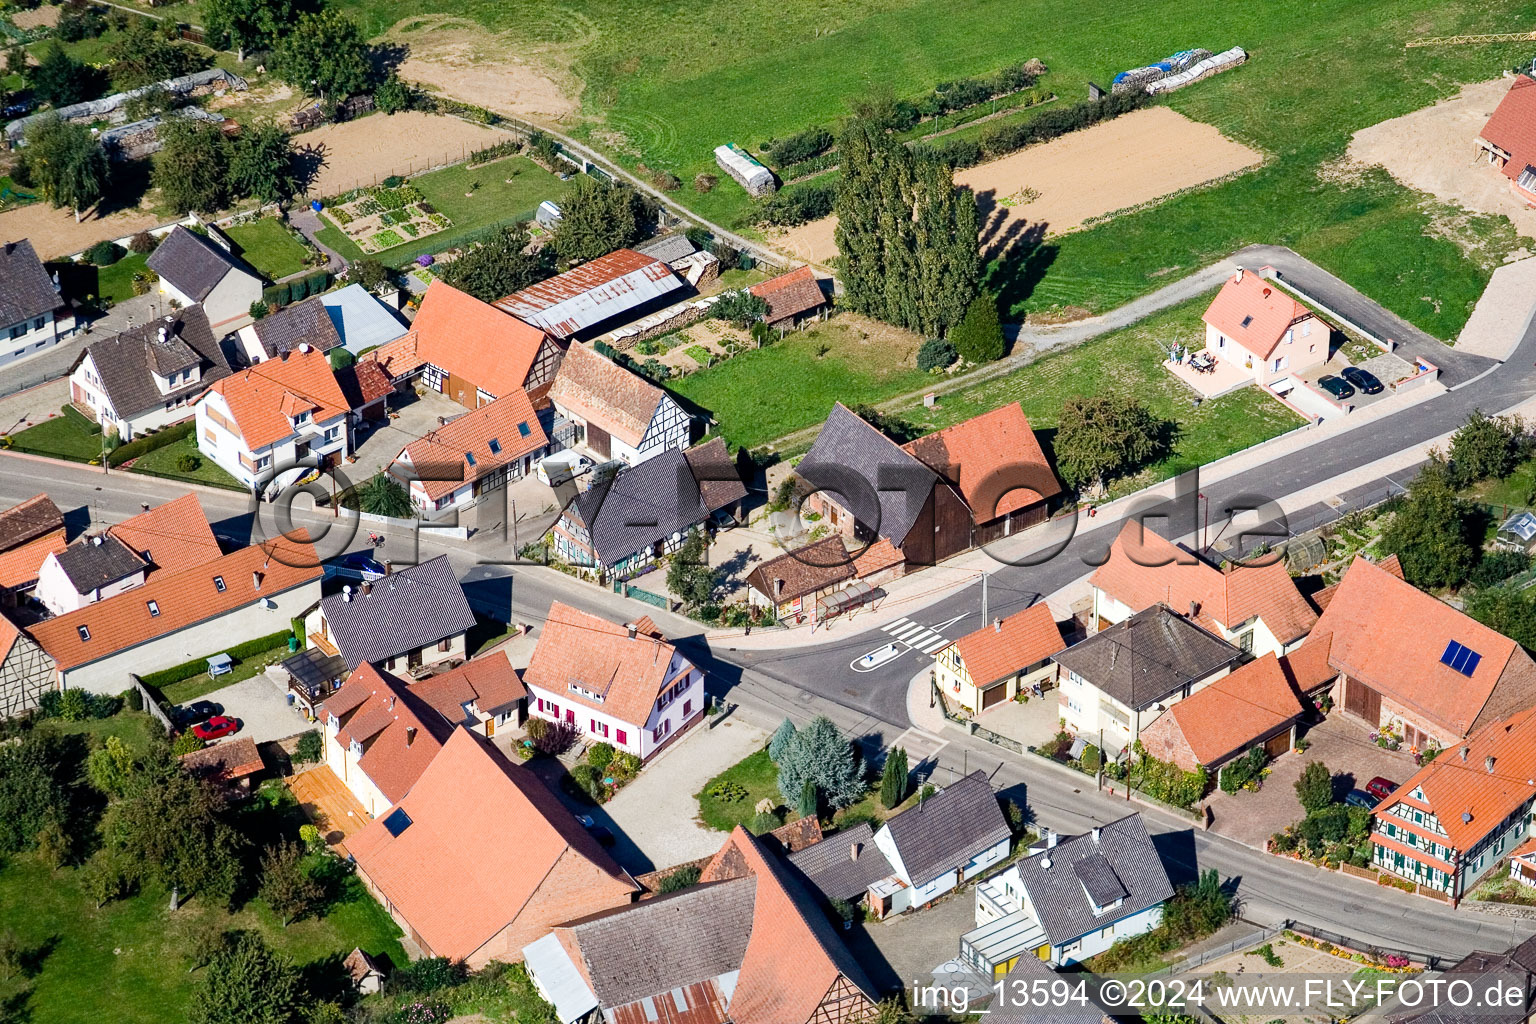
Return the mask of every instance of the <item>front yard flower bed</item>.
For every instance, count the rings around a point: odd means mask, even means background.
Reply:
[[[335,223],[365,253],[380,252],[416,238],[437,233],[452,226],[452,221],[427,201],[419,189],[408,181],[347,192],[334,200],[328,211]]]

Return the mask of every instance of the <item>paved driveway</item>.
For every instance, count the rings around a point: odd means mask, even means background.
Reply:
[[[1217,790],[1208,801],[1213,817],[1213,831],[1261,850],[1269,836],[1304,816],[1293,786],[1307,763],[1321,760],[1333,773],[1336,798],[1341,799],[1349,790],[1359,788],[1378,775],[1400,784],[1417,769],[1406,749],[1395,752],[1384,750],[1368,740],[1369,730],[1362,722],[1336,710],[1326,719],[1304,733],[1311,745],[1305,752],[1290,751],[1270,763],[1271,773],[1260,791],[1229,794]]]
[[[205,695],[199,700],[206,700],[222,706],[224,715],[238,719],[242,725],[237,735],[247,737],[258,743],[284,739],[311,728],[298,713],[289,707],[284,694],[266,674],[259,674],[251,678]]]

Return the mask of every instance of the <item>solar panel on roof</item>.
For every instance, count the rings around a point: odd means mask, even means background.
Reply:
[[[1477,669],[1481,659],[1481,655],[1456,641],[1449,641],[1440,661],[1464,676],[1471,677]]]
[[[413,822],[403,808],[397,808],[383,819],[383,825],[392,837],[399,837]]]

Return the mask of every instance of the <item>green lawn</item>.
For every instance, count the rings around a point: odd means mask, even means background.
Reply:
[[[30,854],[8,857],[0,868],[0,930],[13,932],[23,948],[36,953],[36,968],[0,982],[0,1003],[31,1024],[151,1024],[187,1018],[186,1009],[201,980],[200,971],[188,971],[188,950],[210,922],[223,928],[255,930],[302,967],[313,964],[330,979],[336,967],[319,963],[338,959],[357,945],[398,965],[406,962],[395,925],[354,876],[347,877],[323,918],[298,920],[286,926],[257,898],[231,913],[193,897],[174,913],[169,912],[167,894],[154,887],[99,909],[81,890],[77,868],[50,871]],[[260,798],[241,813],[240,827],[255,840],[268,841],[278,833],[294,835],[303,816],[281,785],[273,807]]]
[[[14,446],[19,449],[85,463],[101,457],[103,448],[103,435],[99,433],[89,433],[76,423],[60,414],[48,420],[11,435]]]
[[[133,278],[135,274],[147,273],[147,254],[129,253],[115,263],[109,266],[95,269],[97,279],[94,294],[101,298],[121,302],[134,297]]]
[[[263,218],[253,222],[236,225],[221,230],[235,243],[235,253],[268,279],[274,281],[306,269],[309,250],[292,236],[288,228],[274,218]]]
[[[723,831],[731,831],[737,825],[748,825],[755,814],[755,806],[762,799],[769,799],[780,805],[783,801],[777,785],[778,769],[770,759],[766,747],[729,768],[709,781],[696,795],[699,802],[700,818],[707,827]],[[710,794],[717,785],[733,783],[745,788],[746,796],[732,800]]]
[[[453,223],[444,231],[410,240],[370,256],[397,266],[423,253],[434,253],[450,247],[455,240],[497,224],[531,220],[540,201],[560,198],[571,186],[531,161],[521,157],[510,157],[472,168],[462,165],[431,172],[410,179],[431,205]],[[315,236],[350,260],[364,258],[366,254],[327,217],[327,225]]]
[[[163,728],[149,714],[124,709],[110,718],[70,722],[56,718],[42,720],[38,728],[61,735],[72,735],[83,734],[91,737],[90,743],[103,742],[108,736],[117,736],[132,750],[146,753],[154,739],[164,736]]]
[[[1063,402],[1069,397],[1117,390],[1134,394],[1158,417],[1179,424],[1170,456],[1115,486],[1116,491],[1132,490],[1210,462],[1301,425],[1302,419],[1258,387],[1251,387],[1193,406],[1196,395],[1161,366],[1167,349],[1176,341],[1188,342],[1202,331],[1200,316],[1209,303],[1209,294],[1175,306],[1129,327],[1105,335],[1059,354],[1048,356],[1006,376],[942,396],[938,408],[926,409],[919,403],[897,414],[926,429],[939,429],[1014,401],[1020,402],[1027,417],[1048,445],[1059,419]]]
[[[857,318],[843,316],[777,341],[764,348],[746,351],[709,369],[700,370],[669,385],[675,393],[712,414],[731,447],[756,447],[823,420],[836,400],[850,406],[874,402],[921,387],[933,377],[915,369],[915,351],[921,339],[886,331],[883,340],[865,336]]]
[[[1466,495],[1474,500],[1497,506],[1527,507],[1536,493],[1536,459],[1523,460],[1506,478],[1484,480],[1467,489]],[[1496,531],[1498,525],[1496,521],[1492,527]]]
[[[135,472],[143,472],[243,491],[247,490],[209,458],[198,450],[195,436],[191,436],[150,452],[135,460],[131,468]],[[197,468],[191,471],[185,472],[177,468],[177,461],[184,455],[194,455],[199,461]]]

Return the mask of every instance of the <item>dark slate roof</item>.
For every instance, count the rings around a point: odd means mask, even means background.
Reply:
[[[268,359],[296,349],[303,342],[323,352],[341,345],[343,341],[320,296],[315,296],[286,307],[255,322],[252,328]]]
[[[19,546],[51,532],[65,527],[63,514],[46,494],[39,494],[0,513],[0,552]]]
[[[1475,990],[1484,987],[1471,979],[1497,977],[1500,984],[1523,981],[1527,1001],[1502,1012],[1450,1006],[1411,1010],[1387,1016],[1389,1024],[1509,1024],[1523,1024],[1527,1019],[1526,1006],[1536,990],[1536,938],[1531,938],[1503,953],[1473,951],[1445,971],[1444,980],[1470,982]]]
[[[1056,655],[1056,661],[1107,695],[1136,710],[1145,709],[1192,682],[1199,680],[1242,657],[1239,649],[1159,604],[1145,609]]]
[[[1106,1024],[1113,1021],[1102,1009],[1091,1003],[1081,1005],[1073,1001],[1043,1011],[1029,1005],[1036,980],[1049,984],[1061,977],[1056,971],[1033,955],[1020,956],[1007,974],[1000,992],[1003,998],[992,1003],[984,1019],[987,1024]],[[1017,994],[1012,1003],[1006,1002],[1010,993]]]
[[[10,326],[46,313],[63,304],[48,274],[28,239],[6,243],[0,250],[0,326]]]
[[[722,882],[700,885],[588,917],[569,926],[579,945],[583,959],[592,966],[593,992],[602,1007],[617,1007],[740,969],[752,930],[757,880],[749,875]]]
[[[1106,858],[1101,855],[1093,855],[1073,863],[1073,870],[1090,898],[1102,908],[1129,894]]]
[[[885,826],[894,842],[900,859],[912,884],[921,886],[1009,837],[1010,829],[984,773],[978,770],[948,786],[933,796],[887,820]]]
[[[636,252],[667,263],[682,259],[698,251],[696,246],[688,240],[684,232],[676,232],[651,239],[642,244],[633,247]]]
[[[602,565],[614,565],[651,544],[703,522],[709,514],[684,452],[672,448],[635,466],[622,470],[605,484],[599,484],[576,496],[577,510],[591,533],[594,549]]]
[[[101,534],[72,545],[56,556],[66,576],[79,594],[87,594],[96,589],[125,578],[146,568],[145,560],[112,534]]]
[[[1173,895],[1173,887],[1140,814],[1133,813],[1101,827],[1096,841],[1092,832],[1059,840],[1056,847],[1042,850],[1018,862],[1019,877],[1042,928],[1053,945],[1068,943],[1107,924],[1164,902]],[[1084,875],[1103,885],[1111,873],[1125,893],[1124,902],[1109,913],[1095,916],[1085,885]],[[1080,873],[1077,866],[1085,862],[1089,865]]]
[[[861,523],[899,547],[912,529],[938,479],[933,471],[839,402],[829,415],[813,447],[797,466],[796,473],[814,488],[831,493]]]
[[[229,359],[216,339],[201,306],[190,306],[179,311],[171,317],[148,322],[117,335],[92,342],[83,351],[92,358],[107,396],[118,415],[128,418],[160,407],[185,395],[201,392],[210,384],[232,373]],[[200,378],[169,393],[161,393],[151,374],[152,369],[166,375],[199,364],[202,370]],[[159,329],[167,329],[167,341],[159,341]]]
[[[863,896],[871,884],[892,874],[892,868],[873,840],[874,832],[870,822],[861,822],[851,828],[837,832],[819,842],[790,854],[789,861],[824,898],[854,901]],[[858,847],[858,857],[852,856],[853,847]]]
[[[474,626],[474,615],[446,555],[397,572],[373,583],[367,594],[354,584],[350,602],[340,593],[323,598],[322,607],[337,650],[351,669],[365,662],[374,663],[463,632]]]
[[[148,257],[147,266],[181,292],[200,303],[231,270],[259,277],[237,258],[214,242],[181,226],[177,226]]]

